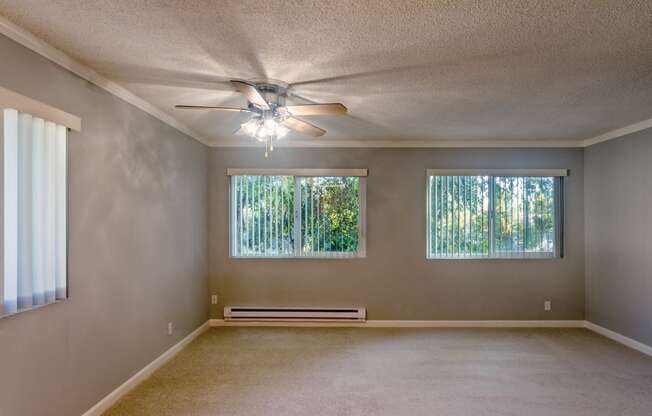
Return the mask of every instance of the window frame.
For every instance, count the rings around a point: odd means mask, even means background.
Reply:
[[[48,306],[63,303],[69,300],[71,296],[70,291],[70,188],[70,142],[71,134],[81,131],[81,119],[76,116],[69,114],[50,106],[0,87],[0,157],[4,159],[4,140],[5,118],[4,110],[13,109],[19,112],[29,113],[34,117],[44,118],[56,124],[63,125],[66,129],[66,142],[65,191],[65,219],[66,223],[65,234],[66,251],[64,255],[66,264],[65,279],[65,297],[59,298],[47,303],[19,309],[15,312],[7,314],[3,313],[4,305],[4,256],[2,264],[2,275],[0,279],[0,320],[8,319],[27,312],[39,310]],[[2,214],[4,218],[4,172],[2,172],[3,177],[0,186],[0,200]],[[4,245],[4,222],[0,226]],[[2,168],[4,171],[4,160],[2,160]]]
[[[366,181],[368,174],[368,169],[313,169],[293,168],[271,169],[249,168],[227,168],[228,190],[228,243],[229,258],[239,260],[346,260],[366,258]],[[233,180],[233,176],[292,176],[294,181],[295,196],[294,213],[295,223],[293,231],[300,244],[295,245],[293,255],[264,256],[260,255],[250,256],[234,255],[235,232],[234,225],[235,208]],[[319,254],[313,255],[301,255],[301,213],[300,194],[295,191],[301,188],[301,178],[308,177],[359,177],[359,200],[358,233],[358,248],[357,252],[350,254],[334,253],[330,255]],[[299,219],[297,228],[297,218]]]
[[[564,257],[564,178],[569,175],[568,169],[427,169],[425,185],[426,189],[426,259],[435,261],[482,260],[537,260],[560,259]],[[489,255],[449,256],[431,256],[432,233],[431,224],[431,217],[432,211],[430,189],[430,178],[434,176],[489,176],[489,192],[488,196],[489,204],[488,213],[490,224],[488,229]],[[509,254],[503,253],[496,255],[494,234],[495,230],[495,216],[494,207],[495,177],[554,177],[554,228],[555,240],[553,253],[530,252]]]

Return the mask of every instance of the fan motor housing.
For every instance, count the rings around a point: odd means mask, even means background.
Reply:
[[[272,108],[274,109],[278,107],[284,107],[286,104],[287,91],[288,89],[286,85],[283,85],[272,82],[254,82],[255,87],[265,99]]]

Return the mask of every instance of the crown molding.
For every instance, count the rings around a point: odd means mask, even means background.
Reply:
[[[89,67],[75,60],[68,55],[26,30],[14,24],[4,17],[0,15],[0,33],[79,76],[140,109],[181,132],[210,147],[258,147],[258,142],[233,139],[216,141],[205,138],[177,119],[161,110],[151,103],[139,97],[119,84],[104,77]],[[315,148],[319,147],[330,148],[583,148],[652,127],[652,118],[643,121],[582,140],[419,140],[344,140],[302,139],[276,143],[277,147]]]
[[[583,147],[587,147],[606,141],[620,137],[640,131],[650,128],[652,128],[652,118],[646,120],[623,127],[618,129],[612,130],[597,136],[583,140]]]
[[[575,140],[464,140],[411,140],[407,139],[379,140],[340,140],[310,139],[286,140],[282,139],[273,145],[277,148],[579,148],[583,147],[583,142]],[[242,137],[238,139],[221,140],[210,144],[211,147],[221,148],[226,147],[261,147],[260,143],[252,139]]]
[[[165,123],[183,133],[208,146],[210,142],[181,122],[150,103],[134,94],[122,86],[104,77],[89,67],[75,60],[68,55],[26,30],[14,24],[4,17],[0,15],[0,33],[82,78],[94,84]]]

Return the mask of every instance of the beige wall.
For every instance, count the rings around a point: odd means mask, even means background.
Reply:
[[[405,320],[454,319],[584,319],[583,174],[583,149],[277,149],[267,161],[259,148],[215,148],[210,153],[210,226],[209,249],[210,291],[218,294],[219,305],[211,307],[211,317],[221,318],[224,305],[293,306],[366,306],[370,319]],[[430,168],[568,168],[572,171],[565,183],[565,258],[550,260],[507,260],[437,261],[425,259],[425,169]],[[228,181],[225,170],[230,167],[366,168],[370,171],[367,184],[367,257],[363,259],[331,260],[231,259],[228,252]],[[542,310],[545,298],[552,300],[553,311],[547,313]]]
[[[207,148],[139,110],[0,35],[0,85],[79,116],[83,119],[83,132],[70,132],[69,147],[69,282],[70,298],[64,302],[0,319],[0,416],[79,415],[206,320],[208,315],[207,292]],[[167,321],[173,321],[176,329],[172,336],[167,335]]]
[[[628,136],[589,147],[585,152],[586,186],[586,287],[587,320],[652,346],[652,128]]]

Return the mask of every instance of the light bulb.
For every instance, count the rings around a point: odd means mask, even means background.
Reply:
[[[283,125],[281,124],[279,124],[276,129],[276,138],[279,139],[280,139],[286,136],[289,131],[289,129]]]
[[[255,135],[259,127],[259,119],[255,118],[252,118],[245,123],[241,125],[242,130],[247,134],[251,136]]]
[[[270,135],[269,134],[268,130],[267,130],[264,126],[264,125],[259,127],[255,135],[257,138],[261,139],[265,138]]]
[[[255,115],[246,122],[241,125],[241,131],[252,137],[257,141],[265,144],[266,150],[266,158],[274,149],[274,141],[286,136],[290,129],[282,125],[279,118],[275,118],[272,114]]]
[[[272,118],[266,118],[263,124],[265,128],[266,128],[268,132],[273,132],[275,131],[277,126],[277,122]]]

